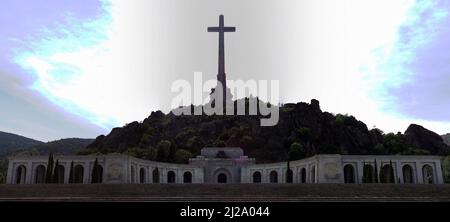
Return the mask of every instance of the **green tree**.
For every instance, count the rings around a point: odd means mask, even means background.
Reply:
[[[385,135],[384,139],[383,144],[386,150],[387,154],[398,154],[406,150],[408,148],[405,146],[405,142],[404,142],[401,134],[398,134],[390,133],[386,135]]]
[[[102,182],[100,181],[101,176],[100,167],[98,163],[98,159],[96,157],[93,167],[92,172],[91,183],[98,183]]]
[[[219,139],[215,141],[214,144],[215,147],[226,147],[226,144],[223,140]]]
[[[72,160],[71,162],[69,176],[69,183],[74,183],[74,163]]]
[[[139,143],[139,147],[145,147],[149,145],[151,141],[151,137],[152,139],[151,135],[150,135],[146,133],[144,133]]]
[[[44,182],[48,183],[52,183],[53,181],[53,168],[54,166],[53,153],[51,153],[49,154],[49,158],[48,160],[46,174],[45,179],[46,181]]]
[[[55,164],[53,172],[53,176],[52,183],[58,183],[59,181],[58,182],[59,175],[59,171],[57,170],[59,165],[59,160],[57,159]]]
[[[387,154],[386,150],[384,146],[384,145],[379,143],[379,144],[376,145],[374,149],[374,154],[379,155]]]
[[[178,163],[188,163],[189,158],[193,157],[192,156],[192,153],[188,151],[183,149],[180,149],[176,151],[175,156],[175,162]]]
[[[161,140],[157,145],[157,160],[160,161],[166,162],[169,160],[171,149],[170,151],[171,146],[171,142],[167,140]]]
[[[291,144],[288,154],[288,158],[290,161],[294,160],[298,160],[304,158],[305,156],[305,152],[304,148],[300,143],[296,142],[295,142]]]
[[[379,183],[379,177],[380,177],[378,173],[378,168],[376,159],[374,159],[374,167],[375,165],[374,174],[375,179],[374,177],[374,183]]]

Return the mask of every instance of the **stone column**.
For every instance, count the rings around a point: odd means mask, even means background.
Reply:
[[[279,172],[278,175],[279,173],[278,183],[285,183],[286,181],[286,173],[287,167],[285,171],[283,168],[278,168],[277,172],[278,171]]]
[[[359,184],[362,184],[363,183],[362,179],[363,181],[364,166],[362,162],[358,160],[357,165],[355,169],[356,173],[356,180],[355,182]]]
[[[443,174],[442,170],[441,163],[440,161],[436,161],[435,163],[436,179],[436,184],[443,184],[444,182],[443,178]]]
[[[162,183],[166,184],[167,182],[167,175],[166,177],[167,173],[167,171],[164,167],[163,169],[162,167],[160,176],[161,178],[160,183]]]
[[[32,165],[32,161],[28,161],[26,165],[26,173],[25,184],[32,184],[32,178],[33,172]]]
[[[89,174],[90,170],[89,169],[89,164],[88,162],[85,162],[82,164],[83,168],[83,184],[88,184],[89,182]]]
[[[63,163],[65,164],[60,164],[63,165],[65,170],[64,177],[64,184],[68,184],[69,183],[70,171],[70,162],[68,165],[68,162]]]
[[[400,183],[403,184],[404,182],[403,178],[403,174],[401,165],[402,164],[398,161],[395,162],[396,170],[397,174],[396,183]]]
[[[417,183],[419,184],[423,184],[423,178],[422,165],[418,162],[416,162],[416,167]]]
[[[15,174],[13,167],[13,162],[10,158],[8,162],[8,167],[6,182],[8,184],[13,184],[14,182],[13,177],[14,179],[13,171]]]
[[[183,170],[179,169],[177,169],[176,179],[175,183],[183,183],[184,179],[183,181],[183,174],[184,174]]]

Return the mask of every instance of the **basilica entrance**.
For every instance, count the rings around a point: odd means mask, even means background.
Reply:
[[[217,179],[217,183],[227,183],[227,176],[223,173],[222,173],[218,175]]]
[[[212,182],[215,183],[222,183],[220,184],[227,183],[232,183],[232,179],[231,174],[227,169],[222,168],[217,170],[216,170],[213,175]]]

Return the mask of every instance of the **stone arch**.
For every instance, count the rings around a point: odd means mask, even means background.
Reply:
[[[43,165],[38,165],[35,170],[35,181],[33,181],[37,184],[45,183],[46,171],[46,167]]]
[[[19,165],[16,170],[16,184],[25,184],[26,182],[26,167],[23,165]]]
[[[84,179],[84,168],[83,166],[79,164],[80,165],[75,166],[74,169],[74,183],[83,183]]]
[[[188,171],[186,171],[183,175],[183,183],[192,183],[192,173]]]
[[[352,164],[346,164],[344,167],[344,182],[347,183],[355,183],[355,170]]]
[[[271,171],[269,175],[270,179],[270,181],[269,179],[270,183],[278,183],[278,175],[277,171],[273,170],[274,171]]]
[[[311,177],[311,183],[316,183],[316,168],[314,164],[311,168],[310,179]]]
[[[262,177],[261,172],[257,171],[253,173],[253,183],[261,183],[261,179]]]
[[[413,169],[410,165],[406,164],[402,167],[403,181],[403,183],[407,184],[411,184],[414,183],[414,173]]]
[[[301,183],[306,183],[306,179],[307,177],[306,172],[306,168],[302,168],[300,172]]]
[[[365,164],[363,168],[363,175],[362,182],[365,183],[374,183],[374,167],[371,165],[369,164]]]
[[[217,183],[226,183],[228,182],[228,178],[225,173],[220,173],[219,175],[218,173],[217,179]]]
[[[167,183],[176,183],[176,175],[174,171],[170,170],[169,172],[168,170],[167,177]]]
[[[232,182],[232,178],[231,173],[226,169],[222,168],[215,171],[214,176],[216,183],[230,183]]]
[[[135,167],[133,166],[131,166],[131,183],[136,183],[136,180],[135,177],[136,179],[135,174]]]
[[[434,177],[433,168],[429,165],[427,164],[422,167],[423,176],[423,180],[424,184],[434,184]]]
[[[293,171],[291,169],[287,169],[286,172],[286,183],[293,183]]]
[[[160,173],[158,168],[155,168],[152,172],[152,182],[155,183],[160,183]]]
[[[141,183],[145,183],[146,181],[146,172],[145,168],[141,167],[143,168],[140,168],[139,177],[139,182]]]
[[[380,183],[395,183],[394,171],[391,165],[389,164],[383,165],[380,171]]]
[[[65,167],[62,165],[59,164],[55,166],[54,173],[54,183],[62,184],[64,183],[65,173]]]

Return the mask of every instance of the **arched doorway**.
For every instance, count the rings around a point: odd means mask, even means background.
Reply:
[[[311,175],[310,173],[311,177],[311,183],[316,183],[316,174],[315,176],[316,171],[315,166],[312,166],[311,171]]]
[[[306,177],[307,179],[306,173],[306,169],[304,168],[302,168],[300,173],[301,175],[301,183],[306,183]]]
[[[386,164],[381,168],[380,177],[380,182],[383,183],[395,183],[394,171],[393,170],[392,166],[390,164]]]
[[[78,165],[74,167],[74,183],[83,183],[84,179],[84,169],[82,165]]]
[[[25,179],[26,181],[26,167],[23,165],[21,165],[17,167],[16,174],[16,184],[24,184],[26,183]]]
[[[274,170],[272,172],[271,170],[269,177],[270,175],[270,183],[278,183],[278,173]]]
[[[430,165],[424,165],[422,169],[423,175],[423,180],[424,184],[434,184],[434,180],[433,169]]]
[[[192,173],[188,171],[186,171],[183,175],[183,183],[192,183]]]
[[[227,183],[227,175],[224,173],[220,173],[217,177],[217,183]]]
[[[64,166],[58,164],[58,165],[55,166],[54,173],[54,183],[63,184],[64,182],[65,173],[65,169]]]
[[[253,183],[261,183],[261,177],[262,177],[260,172],[258,171],[257,171],[253,173]]]
[[[369,165],[364,165],[363,170],[363,175],[362,182],[365,183],[374,183],[374,168],[373,166],[368,164]]]
[[[46,167],[44,165],[40,165],[36,167],[35,174],[35,183],[38,184],[45,183],[45,181]]]
[[[213,177],[216,183],[232,183],[233,181],[232,175],[228,169],[224,168],[219,168],[221,169],[218,169],[214,172]]]
[[[152,182],[155,183],[159,183],[160,181],[160,174],[158,168],[155,168],[152,172]]]
[[[406,184],[410,184],[414,183],[414,176],[412,167],[409,165],[405,165],[402,167],[403,181]]]
[[[146,172],[145,168],[140,168],[140,173],[138,174],[140,174],[139,178],[140,178],[139,182],[141,183],[145,183],[146,181]]]
[[[350,164],[348,164],[344,166],[344,182],[347,183],[355,183],[355,174],[354,167]]]
[[[176,176],[174,171],[168,171],[167,176],[167,183],[175,183],[176,179]]]

